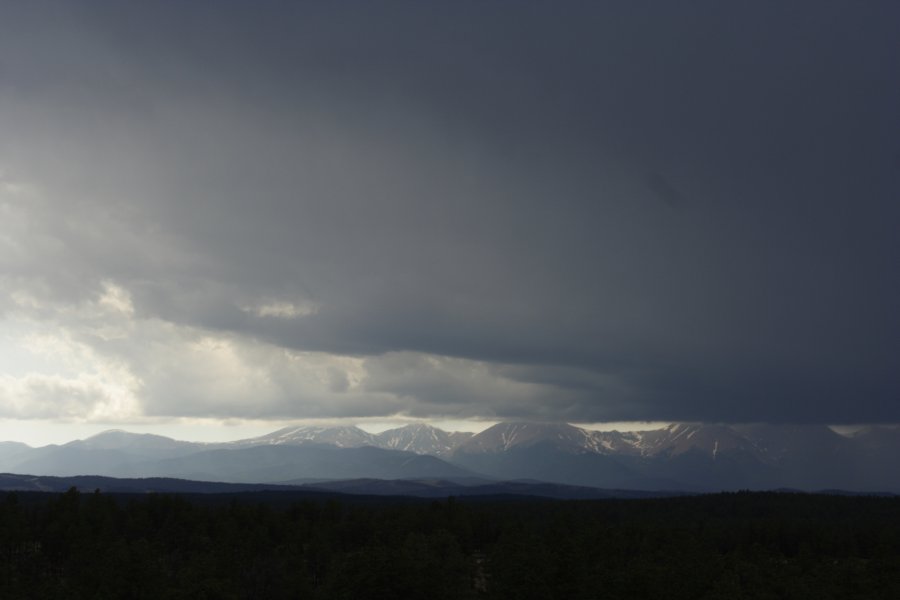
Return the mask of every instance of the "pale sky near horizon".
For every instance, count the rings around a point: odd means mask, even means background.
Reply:
[[[498,421],[800,423],[900,423],[900,35],[900,4],[889,0],[726,3],[711,0],[531,3],[491,0],[479,3],[237,0],[131,3],[102,0],[36,0],[0,4],[0,438],[39,444],[66,441],[113,427],[198,440],[249,437],[296,422],[395,423],[417,420],[474,428]]]

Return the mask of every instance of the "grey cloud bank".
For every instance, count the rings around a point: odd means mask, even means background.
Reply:
[[[59,416],[114,419],[118,415],[272,418],[408,416],[499,419],[861,423],[900,421],[900,270],[900,112],[898,9],[893,2],[804,2],[753,6],[706,2],[629,6],[574,2],[561,5],[225,2],[141,4],[84,1],[3,6],[0,10],[0,273],[6,350],[34,361],[2,372],[0,402],[4,415],[26,417],[35,376],[59,389]],[[44,383],[35,419],[53,413]]]

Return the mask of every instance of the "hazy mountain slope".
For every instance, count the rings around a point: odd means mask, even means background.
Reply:
[[[897,464],[900,460],[900,426],[873,426],[862,429],[850,437],[856,448],[856,466],[857,472],[864,482],[869,482],[868,489],[879,489],[895,491],[900,491],[900,469]],[[874,484],[880,484],[884,487],[874,488]]]
[[[76,440],[63,445],[50,445],[38,448],[28,448],[13,455],[0,458],[0,465],[3,471],[47,475],[98,475],[141,476],[140,466],[150,460],[168,458],[203,451],[207,446],[200,443],[178,441],[167,437],[148,434],[138,434],[117,430],[109,430],[83,440]]]
[[[7,471],[40,475],[69,476],[78,475],[129,475],[134,474],[129,470],[135,465],[143,465],[149,458],[146,454],[125,452],[121,450],[72,447],[55,447],[41,452],[35,452],[23,457],[12,465],[5,465]]]
[[[834,489],[888,491],[900,490],[900,476],[896,475],[898,431],[891,428],[860,432],[855,438],[844,437],[823,426],[676,424],[658,430],[625,434],[614,432],[592,432],[564,424],[502,423],[479,433],[454,451],[451,462],[494,477],[539,479],[569,484],[640,489],[680,489],[697,490],[794,488],[811,490]]]
[[[752,443],[760,460],[777,471],[778,483],[784,487],[795,487],[803,489],[820,489],[828,487],[847,489],[864,489],[874,484],[862,470],[862,449],[851,439],[838,434],[825,425],[763,425],[733,426],[735,430]]]
[[[861,450],[869,456],[873,456],[879,454],[896,457],[900,457],[900,426],[870,426],[862,429],[851,435],[850,439],[861,448]]]
[[[8,460],[15,460],[16,457],[33,450],[33,448],[23,443],[6,441],[8,442],[0,442],[0,464],[4,463]]]
[[[193,442],[181,441],[160,435],[131,433],[123,430],[108,430],[85,439],[73,441],[66,444],[62,448],[82,448],[96,450],[125,450],[136,453],[156,454],[167,453],[177,453],[193,451],[204,448],[204,444]]]
[[[212,481],[243,482],[284,482],[300,479],[347,479],[368,477],[382,479],[443,477],[444,478],[473,476],[470,472],[434,457],[372,447],[350,448],[313,444],[300,445],[274,445],[212,450],[146,464],[141,467],[148,475]]]
[[[548,423],[500,423],[477,434],[457,448],[452,455],[452,462],[477,472],[503,479],[531,479],[572,485],[645,489],[651,486],[670,486],[676,483],[669,481],[651,481],[650,477],[642,476],[635,466],[633,457],[614,455],[596,434],[568,424]]]

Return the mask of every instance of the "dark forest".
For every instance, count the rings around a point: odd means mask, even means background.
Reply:
[[[0,503],[0,598],[256,598],[373,599],[558,598],[563,599],[622,598],[725,599],[748,598],[900,598],[900,498],[767,493],[734,493],[646,500],[546,501],[497,498],[431,501],[343,497],[302,499],[278,494],[216,495],[114,495],[73,490],[63,494],[7,493]]]

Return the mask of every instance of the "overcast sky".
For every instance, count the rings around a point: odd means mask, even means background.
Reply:
[[[343,419],[785,422],[845,424],[900,421],[900,4],[893,0],[774,2],[351,2],[38,0],[0,3],[0,419],[37,431],[41,426],[252,423],[259,427],[309,419]]]

